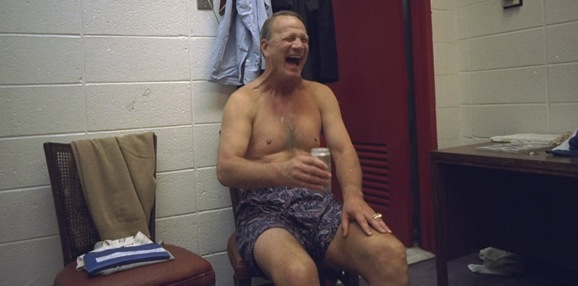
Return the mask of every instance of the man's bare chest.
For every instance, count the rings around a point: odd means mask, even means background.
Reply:
[[[265,112],[257,114],[252,124],[252,134],[249,149],[256,153],[263,153],[266,155],[284,152],[294,153],[300,151],[308,152],[311,148],[318,147],[320,143],[320,135],[322,127],[320,114],[318,109],[312,108],[300,110],[297,112]]]

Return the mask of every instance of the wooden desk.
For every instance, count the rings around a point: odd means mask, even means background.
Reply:
[[[436,242],[437,276],[438,285],[448,285],[447,261],[454,259],[490,246],[507,250],[538,261],[553,263],[578,271],[578,158],[554,156],[543,151],[538,151],[531,155],[527,152],[518,154],[479,150],[475,148],[484,144],[466,146],[437,150],[430,152],[433,182]]]

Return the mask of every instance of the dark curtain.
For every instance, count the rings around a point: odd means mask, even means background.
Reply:
[[[333,10],[332,0],[271,0],[273,12],[284,10],[289,10],[298,13],[304,21],[307,27],[307,31],[310,38],[309,45],[309,54],[302,73],[303,78],[323,83],[329,83],[338,81],[339,77],[337,52],[335,32]]]

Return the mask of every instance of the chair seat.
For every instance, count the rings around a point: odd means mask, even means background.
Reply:
[[[215,274],[211,266],[208,261],[196,254],[178,246],[164,244],[163,246],[176,258],[170,261],[143,266],[115,273],[110,275],[90,277],[85,271],[76,271],[76,261],[69,263],[58,274],[54,282],[54,286],[83,285],[111,285],[120,286],[124,285],[139,286],[167,285],[180,286],[195,286],[214,285],[215,281]]]
[[[244,260],[241,256],[237,243],[236,238],[236,232],[233,232],[229,238],[227,245],[227,251],[230,262],[233,268],[235,277],[238,279],[249,279],[253,277],[259,277],[252,269],[248,263],[244,261]]]

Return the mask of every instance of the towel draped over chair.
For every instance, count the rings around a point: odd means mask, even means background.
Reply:
[[[89,210],[99,234],[102,240],[119,238],[131,236],[140,231],[150,237],[148,225],[155,198],[156,184],[155,176],[156,166],[155,152],[152,132],[133,134],[122,136],[73,141],[71,144],[84,194]]]

